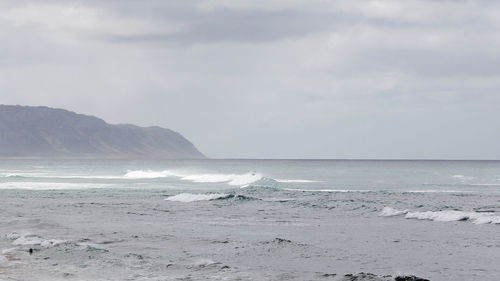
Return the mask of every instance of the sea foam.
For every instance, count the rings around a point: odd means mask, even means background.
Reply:
[[[129,170],[123,177],[127,179],[147,179],[162,178],[166,177],[175,176],[175,173],[172,172],[168,170],[161,171],[141,170]]]
[[[303,179],[276,179],[277,182],[284,183],[317,183],[322,181],[311,180]]]
[[[186,193],[182,193],[174,196],[171,196],[164,199],[164,200],[171,201],[183,202],[187,203],[197,201],[205,201],[219,199],[227,198],[231,196],[230,194],[219,193],[207,194],[196,194]]]
[[[180,179],[200,183],[226,183],[233,186],[245,186],[255,182],[263,178],[261,174],[253,173],[247,173],[243,174],[196,174],[184,176]]]
[[[51,182],[5,182],[0,184],[0,189],[15,189],[38,190],[63,190],[76,189],[99,188],[103,188],[111,186],[110,184],[102,184],[80,183],[73,183]]]
[[[459,179],[460,181],[464,182],[476,179],[476,177],[472,176],[464,176],[466,175],[456,174],[458,175],[453,175],[452,178]]]
[[[390,207],[384,207],[382,211],[378,215],[387,217],[403,215],[407,219],[427,220],[443,222],[460,221],[468,221],[472,222],[476,224],[500,224],[500,216],[476,212],[471,212],[451,210],[433,211],[414,212],[406,210],[397,210]]]
[[[35,234],[31,234],[27,233],[27,234],[22,235],[16,239],[12,242],[12,245],[23,246],[33,246],[37,245],[44,248],[50,248],[60,244],[66,242],[65,240],[49,239],[45,239]]]
[[[254,173],[250,172],[242,174],[233,174],[211,173],[191,173],[168,170],[159,171],[143,170],[134,170],[132,171],[128,171],[123,177],[126,179],[148,179],[172,177],[176,177],[180,179],[185,181],[189,181],[197,183],[225,183],[234,186],[245,186],[257,181],[263,179],[262,175],[258,173]]]
[[[402,215],[402,214],[406,214],[407,212],[405,209],[404,211],[393,209],[395,208],[388,207],[384,207],[382,211],[380,212],[380,216],[386,216],[386,217]]]

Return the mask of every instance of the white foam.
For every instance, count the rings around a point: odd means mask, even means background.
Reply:
[[[77,189],[100,188],[107,187],[111,184],[102,184],[80,183],[72,183],[50,182],[5,182],[0,184],[0,189],[15,189],[38,190],[58,190]]]
[[[196,174],[184,176],[180,179],[200,183],[226,183],[230,185],[237,186],[245,186],[257,181],[263,178],[261,174],[253,173],[247,173],[243,174]]]
[[[123,179],[123,177],[121,176],[101,176],[81,175],[48,175],[46,176],[41,176],[40,178],[59,179]]]
[[[476,224],[500,224],[500,216],[497,216],[489,214],[475,212],[471,212],[451,210],[435,211],[413,212],[405,210],[397,210],[390,207],[386,207],[378,214],[381,216],[386,216],[386,217],[402,215],[407,219],[428,220],[441,222],[462,221],[468,221],[472,222]]]
[[[224,198],[225,198],[231,195],[222,193],[204,194],[196,194],[186,193],[183,193],[172,196],[163,199],[169,201],[185,202],[187,203],[197,201],[205,201]]]
[[[402,215],[402,214],[406,214],[407,212],[405,209],[404,211],[393,209],[395,208],[388,207],[384,207],[382,211],[378,214],[381,216],[386,216],[386,217]]]
[[[36,173],[23,172],[19,171],[20,172],[15,171],[17,172],[3,173],[0,176],[0,177],[7,178],[17,178],[34,177],[40,177],[45,175],[46,174]]]
[[[477,178],[472,176],[467,176],[459,174],[455,175],[454,175],[451,177],[461,180],[463,182],[475,179]]]
[[[146,170],[148,171],[140,170],[136,170],[132,171],[128,171],[122,178],[129,179],[149,179],[171,177],[177,177],[185,181],[189,181],[197,183],[226,183],[230,185],[237,186],[243,186],[248,185],[259,180],[263,178],[262,174],[255,173],[233,174],[211,173],[190,173],[168,170],[158,171]]]
[[[441,221],[456,221],[465,220],[469,219],[469,214],[461,211],[445,210],[447,211],[439,211],[435,212],[431,211],[421,212],[410,212],[406,213],[405,218],[412,219],[426,220]]]
[[[313,180],[301,179],[276,179],[277,182],[284,183],[313,183],[322,182],[320,181]]]
[[[13,178],[20,177],[24,177],[23,175],[17,174],[3,174],[1,175],[0,176],[0,177],[7,178]]]
[[[49,239],[45,239],[35,234],[28,234],[30,233],[22,235],[11,243],[13,244],[11,245],[20,245],[33,246],[37,245],[44,248],[48,248],[53,247],[62,243],[67,242],[63,240]]]
[[[146,179],[163,178],[173,176],[177,176],[172,172],[168,170],[161,171],[143,170],[129,170],[123,177],[123,178],[130,179]]]
[[[30,178],[51,179],[121,179],[124,177],[120,176],[109,176],[87,175],[57,175],[33,173],[14,173],[10,174],[4,174],[0,175],[0,177],[7,178]]]

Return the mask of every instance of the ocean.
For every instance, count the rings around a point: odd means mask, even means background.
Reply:
[[[412,275],[431,280],[500,280],[500,161],[287,160],[57,160],[3,159],[0,163],[0,280],[348,280],[345,274],[370,273],[380,276]]]

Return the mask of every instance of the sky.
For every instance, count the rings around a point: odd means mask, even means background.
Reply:
[[[100,117],[110,123],[130,123],[143,126],[157,125],[178,131],[194,143],[203,153],[212,158],[460,159],[500,159],[500,1],[434,0],[349,0],[176,0],[81,0],[0,0],[0,104],[41,105],[60,108]]]

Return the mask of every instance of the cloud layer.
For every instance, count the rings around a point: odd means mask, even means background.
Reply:
[[[423,1],[365,1],[281,0],[131,1],[33,1],[0,1],[0,102],[7,104],[47,105],[99,116],[112,123],[135,123],[141,125],[159,125],[177,130],[193,141],[203,152],[212,157],[303,158],[455,158],[500,159],[498,119],[500,115],[500,3],[496,1]]]

